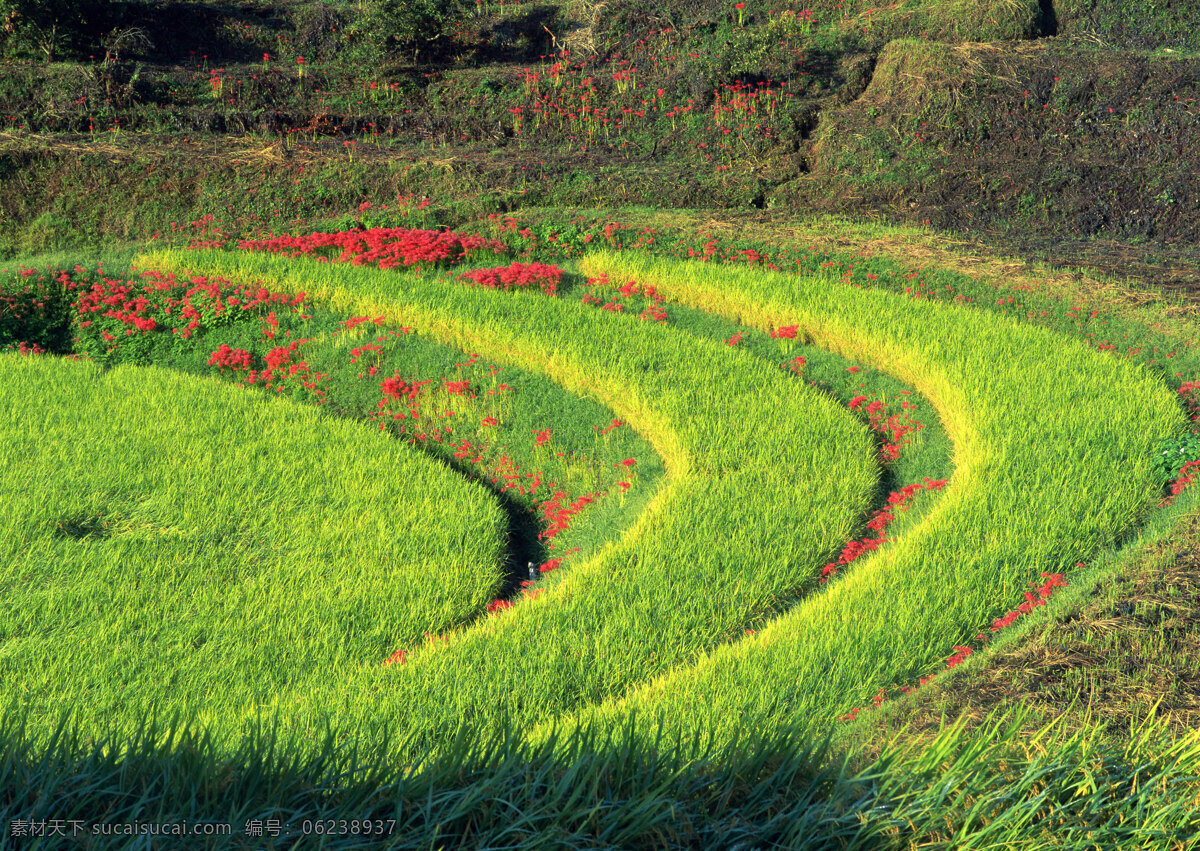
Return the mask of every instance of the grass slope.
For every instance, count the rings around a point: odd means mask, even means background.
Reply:
[[[877,689],[914,680],[1020,600],[1021,592],[1044,573],[1065,573],[1114,542],[1156,504],[1160,489],[1152,474],[1152,455],[1160,441],[1179,432],[1184,416],[1164,387],[1130,366],[1042,330],[978,312],[767,272],[731,270],[623,254],[597,253],[581,262],[586,271],[653,285],[669,297],[761,327],[798,323],[816,342],[904,376],[936,405],[955,446],[955,472],[946,496],[924,522],[855,567],[825,591],[807,598],[754,638],[720,649],[691,669],[670,674],[625,700],[581,712],[580,717],[620,728],[633,710],[640,710],[643,735],[662,724],[689,733],[711,728],[727,739],[752,722],[757,728],[796,726],[811,733],[827,729],[834,716],[866,702]]]
[[[771,0],[738,9],[723,0],[682,0],[476,4],[417,51],[388,49],[386,26],[370,21],[371,2],[147,2],[114,3],[58,62],[33,61],[42,51],[0,31],[0,257],[54,248],[177,235],[207,214],[241,237],[319,217],[353,217],[360,204],[417,207],[443,225],[531,206],[624,204],[797,213],[820,211],[889,217],[979,233],[1035,256],[1064,258],[1063,240],[1082,240],[1067,256],[1107,259],[1122,267],[1150,250],[1195,261],[1197,89],[1197,0],[1161,4],[1150,0],[975,0],[796,4]]]
[[[224,728],[283,707],[294,723],[306,723],[306,703],[329,707],[346,698],[340,684],[380,665],[400,642],[419,640],[423,631],[452,628],[482,609],[501,581],[507,519],[488,492],[406,446],[355,424],[333,420],[308,407],[160,369],[121,366],[104,373],[91,363],[0,355],[2,480],[0,494],[5,510],[0,525],[0,676],[45,729],[65,710],[94,732],[110,725],[127,729],[154,712]]]
[[[389,754],[338,748],[344,737],[327,735],[319,754],[309,756],[311,736],[281,747],[273,739],[249,739],[231,756],[227,739],[195,738],[190,730],[152,728],[143,736],[93,744],[72,731],[35,750],[15,723],[0,740],[0,775],[15,779],[0,802],[7,837],[16,837],[20,819],[62,817],[54,802],[72,800],[76,813],[104,812],[110,820],[200,821],[280,817],[287,839],[235,838],[212,843],[221,847],[291,846],[299,819],[311,816],[390,819],[388,847],[425,847],[468,834],[480,844],[532,844],[551,835],[563,843],[638,847],[784,844],[796,848],[899,847],[1184,847],[1196,833],[1195,734],[1164,743],[1154,727],[1136,727],[1117,742],[1090,722],[1068,735],[1018,717],[1006,725],[941,731],[870,750],[879,760],[818,766],[807,734],[779,736],[780,730],[758,729],[740,739],[741,751],[647,742],[643,735],[608,744],[583,737],[549,737],[531,747],[519,727],[497,726],[503,742],[469,746],[467,737],[429,736],[419,725],[407,731],[410,741],[391,752],[431,755],[413,773],[388,760]],[[1185,346],[1149,339],[1087,311],[1074,296],[1060,330],[1092,340],[1116,382],[1135,376],[1135,393],[1179,382],[1161,373],[1187,377],[1193,360]],[[992,307],[984,288],[963,287],[991,312],[1015,315],[969,320],[1008,340],[1017,322],[1056,322],[1053,308],[1040,314],[1029,284],[1017,276],[1006,283],[1021,304],[1002,298]],[[763,316],[726,299],[724,312],[762,329],[805,317],[784,296]],[[870,307],[890,301],[883,293],[838,286],[834,277],[804,283],[823,300],[844,293]],[[986,398],[1006,374],[989,374],[960,394],[994,412],[1010,401]],[[859,286],[896,286],[875,261],[857,269]],[[755,290],[758,271],[743,274],[743,286],[718,286],[756,301],[776,293]],[[736,712],[759,702],[741,717],[746,728],[765,705],[753,692],[743,701],[722,704]],[[615,715],[624,721],[630,704],[654,712],[649,689],[636,689]],[[899,299],[922,319],[966,312]],[[1085,397],[1100,409],[1127,392],[1113,384]],[[1042,354],[1063,352],[1045,342],[1055,336],[1027,327],[1022,331]],[[954,346],[934,352],[919,350],[914,375]],[[841,348],[877,366],[885,364],[843,338]],[[1083,344],[1068,343],[1068,366],[1086,362]],[[880,332],[878,310],[867,310],[866,336]],[[1045,369],[1032,353],[1012,371]],[[328,847],[357,847],[363,840],[329,838]],[[1054,435],[1051,417],[1038,422],[1038,436]],[[681,669],[660,680],[678,686],[687,673]],[[1144,345],[1145,369],[1128,363]],[[676,299],[698,304],[697,293],[674,292]],[[443,328],[446,338],[466,334],[461,326]],[[521,316],[529,301],[515,301],[511,315]],[[943,699],[937,689],[922,689],[924,698]],[[963,419],[953,435],[962,445]],[[962,283],[945,286],[948,299]],[[836,585],[852,584],[855,570]],[[1066,423],[1087,413],[1070,411]]]
[[[231,280],[262,280],[274,289],[308,291],[317,301],[363,313],[382,314],[437,338],[550,376],[571,391],[600,398],[651,442],[668,465],[665,485],[633,528],[596,557],[553,575],[548,593],[454,638],[442,649],[413,655],[399,676],[377,682],[370,705],[349,709],[353,717],[367,721],[389,717],[440,742],[460,722],[482,730],[511,713],[528,724],[616,695],[741,634],[751,620],[787,604],[815,586],[820,567],[858,529],[878,478],[872,442],[864,427],[836,402],[756,357],[629,317],[617,317],[576,302],[523,292],[499,293],[416,275],[290,260],[251,253],[204,251],[148,254],[139,261],[142,266],[200,268]]]

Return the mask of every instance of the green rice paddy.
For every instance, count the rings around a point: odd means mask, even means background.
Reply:
[[[379,666],[398,645],[462,623],[487,602],[500,579],[507,520],[490,493],[401,443],[299,404],[153,367],[119,367],[103,373],[94,364],[5,354],[0,360],[3,420],[0,454],[5,471],[0,493],[5,509],[0,535],[0,585],[4,590],[0,621],[0,675],[29,711],[48,718],[67,708],[89,726],[173,711],[209,723],[229,724],[267,710],[293,712],[292,693],[328,690]]]
[[[1049,733],[1040,756],[1015,757],[1019,726],[998,726],[974,744],[956,727],[920,751],[893,742],[865,773],[827,767],[823,747],[873,697],[919,684],[1011,612],[1047,577],[1070,577],[1132,535],[1162,501],[1161,447],[1184,434],[1188,416],[1160,377],[1097,346],[995,312],[832,282],[829,278],[593,249],[576,264],[558,294],[474,288],[435,270],[399,272],[240,251],[144,252],[136,266],[310,299],[266,328],[221,320],[190,345],[159,337],[128,349],[173,368],[124,364],[118,339],[94,361],[0,355],[3,481],[0,676],[11,685],[22,736],[78,760],[100,738],[172,740],[163,723],[205,733],[195,752],[271,751],[256,735],[270,727],[295,749],[271,770],[280,789],[351,742],[377,757],[400,795],[446,768],[477,794],[487,783],[461,780],[467,765],[491,765],[507,779],[545,761],[544,792],[521,836],[533,835],[539,807],[584,807],[570,783],[698,769],[712,753],[779,778],[770,743],[788,742],[797,760],[784,784],[806,802],[779,841],[809,848],[795,824],[828,831],[832,847],[880,847],[907,825],[936,833],[935,775],[962,776],[961,836],[971,847],[1028,833],[1042,806],[1015,802],[1048,791],[1091,810],[1061,809],[1060,832],[1133,804],[1157,808],[1135,828],[1107,821],[1108,841],[1145,841],[1195,823],[1178,785],[1200,752],[1189,742],[1161,751],[1149,732],[1123,757],[1098,752],[1089,733]],[[294,381],[261,393],[247,368],[292,339]],[[515,516],[542,521],[527,582],[515,585]],[[1081,762],[1129,793],[1119,800],[1070,784]],[[493,821],[450,798],[420,818]],[[1153,794],[1123,774],[1126,757],[1157,768]],[[978,772],[1001,758],[1024,767],[1001,782]],[[633,839],[654,834],[654,822],[621,815]],[[373,804],[330,803],[341,814]],[[675,838],[706,836],[698,822]],[[552,781],[568,757],[579,767]],[[76,739],[54,731],[67,718]],[[627,800],[649,807],[646,789]]]

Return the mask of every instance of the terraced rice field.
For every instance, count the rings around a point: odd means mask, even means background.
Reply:
[[[579,744],[601,735],[609,754],[639,754],[665,740],[736,749],[738,742],[785,743],[803,763],[822,740],[868,722],[870,710],[958,666],[1039,610],[1164,506],[1163,446],[1183,447],[1195,387],[1176,387],[1116,348],[1039,327],[1032,315],[1005,315],[935,291],[873,284],[895,272],[805,259],[793,273],[758,254],[719,264],[711,249],[682,260],[619,242],[611,228],[579,257],[534,263],[497,237],[392,229],[143,253],[128,273],[21,271],[5,286],[0,445],[5,510],[0,531],[0,674],[31,739],[44,746],[66,710],[84,738],[134,739],[148,718],[172,718],[210,733],[213,752],[234,752],[254,725],[270,724],[310,755],[362,738],[393,768],[464,759],[463,745],[500,734],[544,760],[584,760]],[[914,792],[828,833],[868,843],[937,810]],[[926,750],[897,758],[914,788],[938,772],[975,771],[953,730]],[[1198,753],[1195,742],[1171,754],[1152,823],[1183,831],[1196,813],[1173,790]],[[863,778],[815,773],[819,759],[802,772],[829,806],[791,801],[792,825],[836,822],[837,794]],[[985,780],[971,788],[992,807],[961,828],[1037,832],[996,815],[1040,781],[997,779],[1013,798],[989,798]],[[1095,757],[1085,736],[1051,748],[1053,789],[1069,789],[1072,760]],[[1194,464],[1183,448],[1165,467],[1181,495]],[[1105,799],[1095,785],[1077,804],[1107,813],[1137,798]],[[1104,836],[1142,837],[1118,818]],[[1068,806],[1061,825],[1095,823]]]

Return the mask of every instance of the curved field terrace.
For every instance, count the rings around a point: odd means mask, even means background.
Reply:
[[[12,748],[105,749],[143,737],[169,761],[175,736],[202,735],[200,773],[219,754],[267,753],[280,789],[358,747],[384,772],[353,787],[375,796],[389,771],[399,802],[448,782],[458,793],[406,812],[409,828],[427,818],[465,825],[472,796],[519,773],[542,794],[523,836],[556,818],[587,834],[568,812],[573,783],[615,783],[627,805],[647,800],[660,770],[712,783],[783,783],[792,819],[761,828],[784,845],[815,829],[868,848],[905,824],[934,824],[933,776],[960,772],[996,813],[1037,786],[1067,791],[1076,766],[1098,754],[1091,734],[1046,729],[1054,744],[1004,774],[1026,715],[980,730],[954,725],[922,749],[895,742],[859,772],[827,760],[831,739],[851,749],[949,670],[972,667],[1090,582],[1144,527],[1192,502],[1196,382],[1164,380],[1138,346],[1049,326],[1084,319],[1082,307],[999,298],[984,309],[956,286],[879,260],[764,245],[745,248],[608,224],[542,243],[513,219],[490,221],[476,233],[390,227],[237,241],[198,239],[190,249],[145,250],[125,268],[20,268],[3,279],[4,504],[0,674],[16,696]],[[1173,831],[1193,819],[1176,781],[1198,747],[1149,737],[1102,769],[1110,779],[1062,809],[1062,824],[1094,825],[1094,814],[1148,803]],[[725,817],[745,818],[694,791],[672,841],[712,840]],[[608,799],[603,822],[619,846],[657,830]],[[1150,786],[1120,774],[1133,758],[1167,773]],[[312,810],[390,812],[386,796]],[[159,813],[216,806],[163,791]],[[1004,820],[984,817],[962,830],[998,831]],[[847,812],[850,789],[873,790]],[[1108,837],[1143,836],[1112,822]]]

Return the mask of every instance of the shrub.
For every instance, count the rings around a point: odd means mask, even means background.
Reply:
[[[10,58],[27,58],[33,56],[43,56],[48,61],[55,61],[61,53],[82,53],[87,44],[93,42],[104,29],[103,19],[106,9],[102,0],[0,0],[0,54]]]
[[[464,17],[469,9],[475,8],[464,0],[373,0],[368,6],[364,6],[365,15],[363,21],[364,27],[386,36],[388,46],[406,53],[411,51],[415,59],[422,55],[430,57],[447,53],[453,38],[453,24]]]

